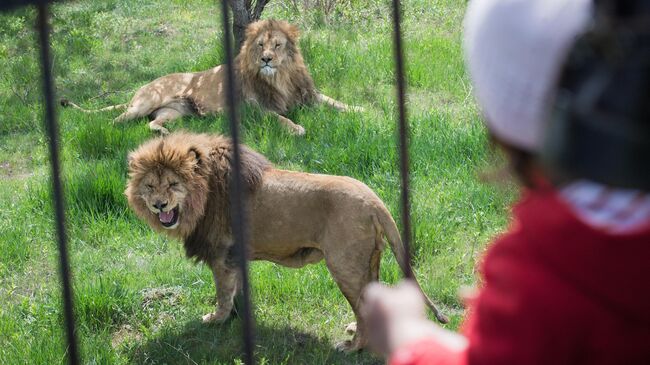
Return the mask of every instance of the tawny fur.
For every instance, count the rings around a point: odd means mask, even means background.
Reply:
[[[351,110],[363,110],[359,107],[351,107],[317,92],[298,47],[298,28],[284,21],[270,20],[262,20],[249,25],[241,51],[234,61],[237,92],[240,98],[247,102],[257,104],[269,112],[273,113],[281,124],[294,134],[301,135],[305,133],[304,127],[296,124],[285,116],[288,111],[297,106],[323,103],[342,111]],[[204,116],[222,112],[226,106],[226,96],[224,84],[226,76],[226,66],[220,65],[206,71],[191,73],[176,73],[161,77],[141,87],[128,104],[122,104],[95,110],[85,110],[69,100],[61,100],[61,106],[70,106],[85,112],[103,111],[126,108],[125,112],[116,118],[113,122],[122,122],[147,116],[152,119],[149,125],[151,129],[167,135],[168,131],[163,125],[167,122],[186,115],[195,115]]]
[[[363,348],[366,344],[366,327],[359,313],[362,289],[370,282],[378,280],[380,259],[385,236],[402,269],[406,270],[407,258],[395,223],[386,207],[374,192],[361,182],[348,177],[303,173],[275,169],[264,156],[242,145],[242,169],[244,184],[248,197],[244,204],[249,218],[249,259],[270,261],[289,267],[297,268],[324,260],[333,278],[352,307],[357,321],[356,331],[353,338],[338,345],[340,349],[351,351]],[[129,177],[125,194],[132,209],[154,229],[182,240],[188,257],[204,262],[211,268],[217,290],[217,306],[215,312],[203,316],[204,321],[223,321],[230,316],[235,295],[240,288],[239,275],[231,251],[233,243],[230,227],[229,202],[229,184],[231,173],[232,144],[229,139],[217,135],[174,133],[167,137],[154,139],[144,144],[129,155]],[[155,201],[165,203],[167,212],[178,207],[179,221],[175,229],[166,229],[162,226],[157,208],[152,208]],[[439,320],[447,320],[424,295],[427,303]]]

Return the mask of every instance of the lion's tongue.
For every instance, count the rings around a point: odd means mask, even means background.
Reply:
[[[174,214],[173,210],[171,210],[167,212],[160,212],[159,215],[159,220],[163,223],[170,223],[172,220],[174,216]]]

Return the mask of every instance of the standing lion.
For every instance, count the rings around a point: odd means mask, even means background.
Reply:
[[[381,254],[387,240],[401,268],[406,271],[407,258],[395,223],[386,207],[373,191],[359,181],[346,177],[287,171],[274,168],[264,156],[242,145],[242,178],[247,195],[245,206],[249,219],[249,259],[270,261],[288,267],[297,268],[324,260],[333,278],[353,309],[357,322],[354,337],[337,345],[340,350],[352,351],[363,348],[367,342],[366,326],[359,314],[362,289],[370,282],[378,280]],[[217,292],[217,310],[202,317],[204,322],[224,322],[232,313],[234,296],[241,287],[238,270],[232,256],[233,239],[230,228],[229,201],[232,144],[228,138],[217,135],[176,133],[148,141],[129,154],[129,177],[125,193],[132,210],[153,228],[183,241],[187,256],[203,262],[211,268]],[[423,293],[428,305],[441,322],[448,321]],[[355,324],[348,327],[354,332]]]
[[[246,38],[239,54],[234,61],[236,78],[239,85],[238,94],[244,101],[259,105],[276,116],[279,122],[295,134],[304,135],[305,129],[284,116],[290,109],[302,105],[324,103],[342,111],[354,110],[361,111],[361,107],[351,107],[318,92],[306,67],[298,46],[299,29],[285,21],[269,20],[262,20],[248,25],[246,32]],[[196,115],[203,116],[222,112],[226,105],[226,92],[224,88],[226,68],[223,64],[205,71],[192,73],[175,73],[161,77],[141,87],[128,104],[121,104],[94,110],[87,110],[66,99],[61,100],[62,106],[71,106],[85,112],[94,112],[121,109],[127,109],[113,121],[122,122],[147,116],[153,120],[149,123],[151,129],[167,135],[168,131],[163,123],[188,115]]]

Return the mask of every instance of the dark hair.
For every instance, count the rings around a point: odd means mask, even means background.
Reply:
[[[533,172],[538,165],[537,160],[534,154],[518,147],[516,147],[497,138],[490,134],[490,141],[493,146],[497,146],[507,156],[508,172],[514,176],[520,184],[528,188],[533,189],[539,185],[534,176]]]

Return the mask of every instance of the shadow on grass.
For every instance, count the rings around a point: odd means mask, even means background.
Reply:
[[[244,354],[242,333],[240,328],[242,320],[236,319],[221,325],[206,325],[197,320],[188,323],[181,329],[168,328],[161,331],[160,335],[132,348],[128,357],[131,364],[235,364],[243,360]],[[255,329],[255,355],[257,364],[369,364],[376,365],[383,364],[382,360],[366,351],[350,354],[345,354],[337,351],[333,348],[335,341],[327,338],[319,338],[312,334],[299,331],[289,327],[269,327],[263,324],[258,324]]]

